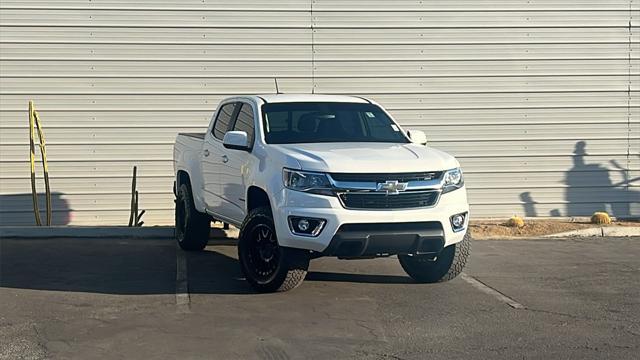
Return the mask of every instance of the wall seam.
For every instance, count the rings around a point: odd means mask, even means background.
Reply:
[[[631,120],[631,96],[632,62],[632,16],[633,0],[629,0],[629,8],[628,31],[628,72],[627,95],[627,127],[628,125],[627,134],[627,162],[625,172],[625,193],[631,194],[630,183],[631,175],[630,171],[631,165],[631,133],[632,129]]]
[[[315,41],[314,37],[315,29],[314,24],[313,5],[316,0],[310,0],[310,18],[311,40],[311,94],[315,94],[316,83],[315,80]]]

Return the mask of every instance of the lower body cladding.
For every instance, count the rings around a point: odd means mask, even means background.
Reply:
[[[378,223],[342,224],[332,239],[330,244],[321,254],[325,256],[336,256],[340,258],[361,258],[385,256],[399,254],[411,254],[436,256],[445,246],[443,227],[439,222],[416,222],[414,223]]]
[[[447,246],[458,243],[464,239],[468,222],[468,206],[465,188],[463,188],[441,195],[435,206],[427,208],[397,209],[345,209],[337,197],[310,194],[284,189],[279,193],[281,202],[277,201],[273,209],[275,226],[280,246],[309,250],[313,251],[315,256],[336,256],[340,258],[363,258],[401,254],[429,255],[435,256]],[[299,222],[302,226],[303,232],[298,227]]]

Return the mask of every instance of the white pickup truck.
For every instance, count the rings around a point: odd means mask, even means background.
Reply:
[[[470,237],[467,231],[469,209],[462,173],[456,158],[426,145],[425,133],[417,130],[404,131],[381,106],[368,99],[347,96],[278,94],[228,98],[220,103],[206,132],[201,134],[178,134],[174,150],[176,208],[175,215],[175,232],[178,243],[185,250],[202,250],[207,244],[211,221],[221,221],[239,227],[238,253],[240,265],[247,281],[260,292],[292,290],[304,280],[310,260],[322,256],[355,259],[397,255],[402,268],[417,282],[437,282],[453,279],[462,271],[470,251]]]

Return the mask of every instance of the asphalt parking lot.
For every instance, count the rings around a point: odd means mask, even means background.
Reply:
[[[205,252],[185,254],[177,250],[172,240],[84,239],[0,239],[0,358],[68,358],[295,359],[426,359],[445,358],[538,359],[565,358],[569,359],[636,358],[640,348],[640,238],[583,238],[558,240],[474,241],[472,259],[463,276],[448,283],[431,285],[413,283],[404,273],[394,258],[354,261],[327,259],[314,260],[305,283],[293,292],[276,294],[255,294],[242,278],[236,258],[236,248],[228,242],[210,243]]]

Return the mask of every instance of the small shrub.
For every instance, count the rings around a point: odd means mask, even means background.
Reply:
[[[612,222],[611,218],[608,213],[604,212],[595,212],[591,217],[591,223],[596,224],[611,224]]]
[[[523,218],[514,215],[507,221],[506,225],[510,227],[515,227],[520,228],[524,227],[525,223]]]

